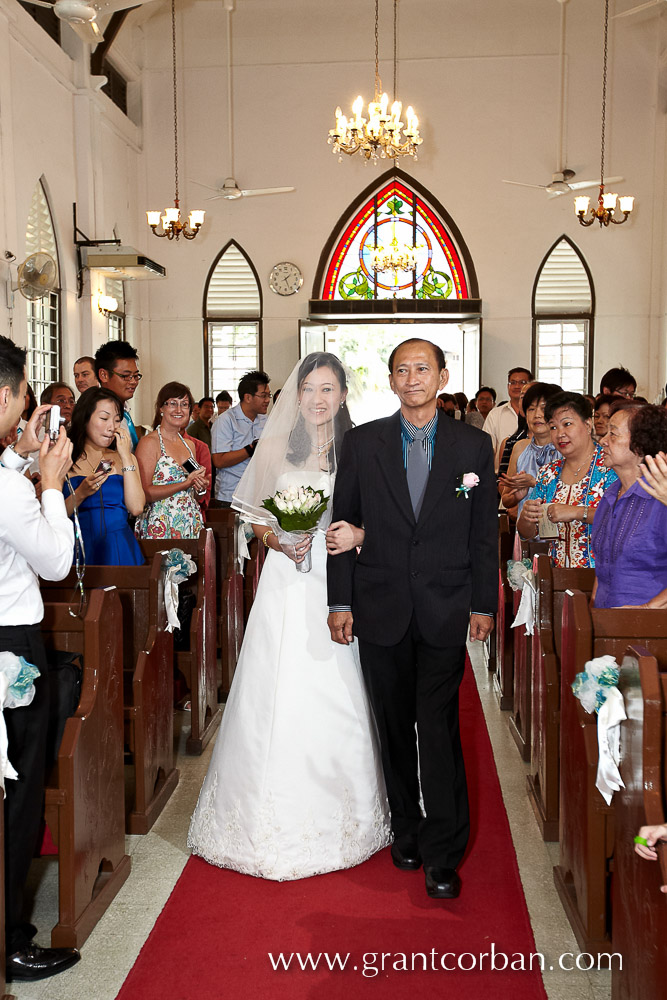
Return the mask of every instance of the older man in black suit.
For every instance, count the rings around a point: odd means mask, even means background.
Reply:
[[[333,522],[344,520],[365,528],[362,550],[328,556],[329,625],[334,642],[348,643],[358,636],[362,667],[377,722],[394,835],[391,858],[399,869],[414,870],[424,865],[427,895],[446,900],[459,895],[460,879],[456,869],[463,856],[469,835],[467,786],[459,733],[458,692],[464,669],[468,625],[472,640],[484,640],[492,629],[497,596],[497,500],[491,441],[482,431],[442,415],[436,408],[436,397],[449,381],[442,350],[428,341],[413,339],[401,343],[389,358],[390,386],[401,402],[399,413],[352,429],[344,439],[334,495]],[[420,810],[420,786],[425,814]],[[330,536],[330,552],[337,548]]]

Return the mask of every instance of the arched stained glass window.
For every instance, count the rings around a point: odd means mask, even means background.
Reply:
[[[379,189],[361,205],[346,224],[328,259],[321,288],[321,299],[367,300],[374,299],[410,298],[421,300],[464,299],[471,297],[470,280],[462,251],[454,234],[455,226],[445,224],[441,215],[428,200],[402,177],[393,176],[380,182]],[[379,269],[391,254],[397,255],[403,267]],[[374,257],[381,258],[374,266]]]
[[[567,236],[562,236],[548,251],[538,270],[533,292],[533,365],[538,380],[560,384],[565,390],[583,393],[590,391],[592,364],[594,289],[589,269],[576,245]]]
[[[44,187],[40,180],[34,189],[31,206],[26,226],[26,240],[25,245],[26,257],[38,252],[48,253],[55,260],[58,277],[56,288],[41,298],[27,301],[27,321],[28,343],[27,368],[29,381],[38,400],[43,389],[52,382],[60,379],[61,361],[61,328],[58,254],[54,226]]]
[[[262,307],[261,290],[257,274],[250,260],[239,245],[230,240],[215,260],[208,277],[204,293],[204,331],[207,392],[214,395],[226,389],[236,398],[236,387],[244,373],[261,368],[261,317]]]

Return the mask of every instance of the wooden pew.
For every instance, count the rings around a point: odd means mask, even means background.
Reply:
[[[46,648],[79,652],[83,659],[83,677],[80,701],[75,715],[67,720],[58,756],[46,789],[46,819],[58,848],[59,870],[59,919],[52,931],[52,947],[80,947],[130,874],[131,860],[125,853],[125,813],[123,729],[122,610],[117,590],[92,590],[84,620],[69,615],[68,604],[45,603],[42,631]]]
[[[623,955],[622,970],[615,962],[612,968],[612,1000],[644,1000],[648,998],[667,997],[667,896],[660,891],[660,886],[667,883],[667,845],[658,846],[659,861],[655,862],[644,861],[635,854],[633,840],[641,826],[662,824],[666,822],[667,752],[665,741],[667,707],[667,659],[659,661],[640,646],[627,648],[619,680],[619,688],[624,697],[628,719],[621,724],[622,755],[620,769],[625,788],[615,793],[613,801],[616,838],[614,859],[612,951]]]
[[[569,920],[582,951],[591,953],[608,950],[611,928],[610,885],[614,844],[613,807],[608,807],[595,786],[598,759],[597,716],[586,713],[571,691],[571,683],[589,660],[609,653],[620,660],[629,644],[639,644],[657,657],[667,658],[667,612],[641,609],[589,609],[586,595],[578,591],[567,591],[564,596],[561,650],[560,817],[559,821],[560,863],[554,869],[555,884]]]
[[[186,742],[186,752],[193,754],[200,754],[213,736],[221,720],[222,710],[218,703],[216,621],[216,573],[214,532],[210,529],[204,529],[197,538],[192,540],[178,539],[140,540],[142,550],[149,561],[156,555],[176,547],[192,558],[197,565],[197,573],[187,581],[197,583],[197,602],[192,614],[188,649],[174,652],[175,664],[185,678],[190,692],[191,708],[191,730]],[[187,587],[189,583],[185,582],[180,587]]]
[[[244,580],[239,567],[238,550],[238,530],[239,520],[237,512],[230,509],[212,508],[207,511],[206,526],[214,532],[216,544],[216,570],[217,586],[216,590],[217,644],[221,651],[222,679],[220,690],[220,700],[226,699],[237,664],[244,632]]]
[[[528,794],[544,840],[558,840],[560,761],[560,667],[561,631],[564,595],[566,590],[579,590],[590,596],[595,578],[595,569],[574,569],[552,568],[548,554],[541,553],[536,556],[533,563],[536,580],[536,626],[532,639],[531,773],[527,776]]]
[[[120,598],[123,614],[123,660],[126,742],[134,775],[133,800],[127,808],[127,833],[144,834],[149,831],[178,783],[179,771],[174,767],[173,712],[173,636],[165,631],[166,617],[161,556],[156,556],[148,566],[86,566],[84,583],[87,592],[98,587],[116,586]],[[76,580],[73,572],[61,583],[41,581],[42,592],[46,600],[70,601]]]
[[[494,688],[501,710],[511,709],[513,702],[513,639],[511,626],[512,620],[513,593],[507,578],[507,561],[512,558],[513,534],[510,530],[508,515],[499,515],[499,581],[495,636],[495,665]]]
[[[246,566],[244,576],[244,623],[247,624],[248,619],[256,593],[259,580],[265,557],[265,547],[259,539],[255,538],[249,542],[250,559],[246,561]]]
[[[509,728],[524,761],[529,762],[531,758],[531,739],[532,680],[531,676],[532,668],[532,637],[525,634],[525,627],[521,626],[511,629],[513,645],[513,680],[511,713],[509,720]],[[521,559],[527,559],[532,562],[536,555],[548,553],[548,542],[521,540]],[[515,590],[512,594],[512,622],[518,611],[521,599],[521,592]]]

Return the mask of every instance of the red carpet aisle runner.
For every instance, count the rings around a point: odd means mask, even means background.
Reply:
[[[470,793],[473,834],[469,852],[460,869],[464,889],[458,901],[430,901],[425,894],[423,872],[405,874],[392,866],[388,848],[357,868],[299,881],[276,883],[212,867],[197,857],[189,860],[117,1000],[353,1000],[378,997],[402,1000],[427,995],[455,1000],[546,1000],[540,971],[502,971],[503,954],[528,968],[535,946],[487,730],[470,666],[461,690],[461,726]],[[490,970],[492,945],[496,953],[496,971]],[[269,953],[280,968],[274,971]]]

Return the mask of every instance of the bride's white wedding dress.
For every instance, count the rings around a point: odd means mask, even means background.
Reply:
[[[217,741],[190,826],[188,845],[194,853],[216,865],[275,880],[296,879],[357,865],[390,842],[389,814],[372,714],[367,699],[355,644],[346,647],[332,642],[327,625],[326,554],[324,534],[317,532],[312,544],[312,571],[302,574],[283,553],[268,550]]]

